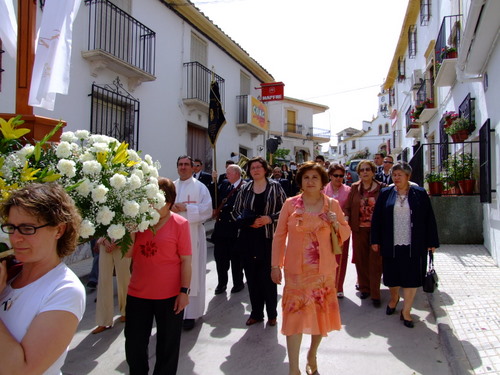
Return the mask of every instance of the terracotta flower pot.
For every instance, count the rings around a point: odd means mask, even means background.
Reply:
[[[446,54],[446,58],[449,59],[457,58],[457,52],[455,51],[450,51],[452,52],[447,52]]]
[[[456,133],[461,142],[462,142],[468,139],[469,135],[469,132],[466,130],[461,130]]]
[[[441,182],[430,182],[428,183],[429,187],[429,194],[432,195],[442,195],[443,191],[443,183]]]
[[[463,195],[469,195],[473,194],[475,183],[477,181],[473,180],[463,180],[458,182],[460,190]]]

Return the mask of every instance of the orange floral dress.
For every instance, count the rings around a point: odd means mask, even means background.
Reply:
[[[283,335],[304,334],[327,336],[327,332],[341,329],[341,320],[335,286],[335,270],[327,274],[319,274],[319,243],[316,235],[317,231],[330,225],[321,217],[325,214],[301,212],[301,207],[297,207],[296,211],[301,213],[300,218],[290,218],[297,221],[297,225],[288,225],[289,231],[294,230],[305,232],[303,248],[303,260],[302,273],[296,274],[284,271],[285,283],[282,300],[283,318],[282,331]],[[300,199],[298,204],[302,203]]]

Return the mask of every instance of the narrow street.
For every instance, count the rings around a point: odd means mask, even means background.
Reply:
[[[385,308],[389,295],[387,288],[382,288],[382,307],[377,309],[373,307],[370,300],[361,301],[354,287],[356,276],[354,265],[349,263],[345,286],[345,298],[340,301],[343,329],[338,332],[333,332],[321,343],[318,359],[319,374],[360,374],[409,375],[418,374],[447,375],[451,373],[439,342],[437,325],[424,292],[418,291],[412,313],[415,323],[415,329],[405,328],[399,319],[400,303],[394,316],[385,316]],[[213,245],[209,243],[207,271],[207,309],[202,321],[198,321],[194,329],[183,333],[178,373],[182,375],[199,374],[234,374],[243,375],[266,374],[288,374],[285,337],[279,331],[279,318],[277,327],[270,327],[263,323],[247,328],[245,322],[249,315],[249,300],[247,288],[235,295],[213,295],[217,280],[213,255]],[[116,310],[115,327],[95,336],[89,333],[95,326],[95,291],[88,293],[86,313],[74,338],[63,371],[67,375],[102,374],[128,374],[124,350],[124,324],[118,321],[119,314]],[[301,355],[301,368],[305,368],[309,336],[304,335]],[[78,263],[75,268],[90,270],[91,259]],[[152,369],[155,357],[154,331],[150,347]]]

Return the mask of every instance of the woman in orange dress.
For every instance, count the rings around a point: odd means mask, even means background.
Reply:
[[[289,374],[299,374],[299,353],[303,333],[311,334],[311,344],[307,357],[306,373],[313,374],[317,372],[316,353],[322,338],[333,330],[340,330],[341,324],[339,309],[335,286],[336,262],[331,243],[331,223],[338,228],[342,243],[350,236],[350,228],[337,201],[329,198],[321,192],[328,181],[328,176],[324,168],[313,162],[307,162],[297,172],[297,183],[304,193],[297,196],[287,199],[281,211],[273,241],[271,278],[276,284],[281,284],[282,277],[281,268],[284,268],[285,283],[282,302],[283,316],[282,333],[287,336],[287,348],[289,360]]]

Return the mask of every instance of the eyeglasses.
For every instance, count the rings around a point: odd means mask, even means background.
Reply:
[[[331,176],[335,178],[343,178],[344,176],[344,174],[332,174]]]
[[[37,227],[30,225],[20,224],[22,225],[18,226],[11,224],[5,224],[1,225],[1,228],[4,233],[9,234],[14,234],[15,230],[17,229],[21,234],[26,235],[34,235],[38,229],[49,226],[51,225],[47,223],[47,224],[42,225]]]
[[[383,161],[383,163],[390,164],[395,164],[393,162],[389,161]]]
[[[199,164],[195,164],[192,166],[196,167],[200,167],[202,165]]]
[[[368,172],[373,170],[370,168],[361,168],[360,167],[359,172]]]

